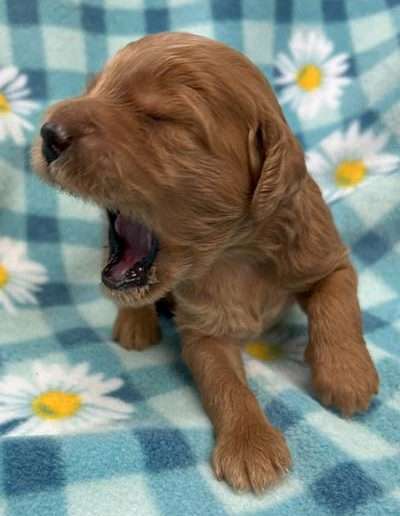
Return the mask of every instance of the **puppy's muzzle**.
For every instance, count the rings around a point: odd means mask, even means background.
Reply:
[[[72,141],[65,130],[61,125],[49,122],[47,122],[42,127],[40,133],[42,140],[42,153],[48,164],[56,160],[70,145]]]

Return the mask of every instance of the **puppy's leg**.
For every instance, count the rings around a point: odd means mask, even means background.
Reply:
[[[150,305],[139,308],[125,307],[120,307],[113,329],[113,339],[126,349],[131,350],[143,350],[157,343],[160,339],[161,334],[157,314],[154,306]]]
[[[313,386],[323,404],[336,406],[344,415],[349,416],[353,413],[367,409],[372,396],[377,393],[379,382],[378,376],[364,341],[362,331],[361,315],[357,297],[357,277],[349,262],[345,267],[334,272],[316,284],[308,294],[302,295],[299,300],[308,313],[309,323],[309,344],[306,350],[306,359],[311,364]]]
[[[213,468],[218,479],[225,479],[234,489],[260,491],[273,484],[289,469],[291,462],[290,454],[282,434],[270,424],[247,385],[239,346],[225,339],[193,337],[185,335],[183,341],[183,358],[191,370],[199,389],[204,406],[214,426],[217,440],[213,455]]]

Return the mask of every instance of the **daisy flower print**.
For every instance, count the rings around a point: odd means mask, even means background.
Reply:
[[[321,142],[318,150],[307,152],[307,168],[319,185],[327,202],[331,202],[350,193],[357,187],[374,177],[393,172],[400,167],[400,160],[398,156],[384,151],[388,141],[388,134],[381,131],[376,135],[373,130],[362,131],[358,122],[353,122],[346,132],[336,131]]]
[[[279,98],[281,104],[289,103],[301,119],[311,119],[317,116],[325,107],[336,108],[343,91],[343,87],[351,81],[344,75],[348,68],[348,56],[344,53],[333,55],[333,44],[319,31],[296,30],[289,44],[290,50],[290,56],[283,53],[278,53],[276,66],[280,75],[274,82],[282,87],[282,92]]]
[[[47,273],[45,268],[40,264],[27,258],[26,253],[26,243],[15,241],[9,238],[0,238],[0,306],[8,312],[13,313],[17,312],[16,304],[37,304],[35,293],[39,290],[41,285],[47,281]]]
[[[266,362],[273,362],[277,360],[282,360],[286,359],[302,363],[304,363],[305,340],[303,336],[293,335],[284,324],[279,324],[264,334],[258,339],[245,342],[244,350],[251,358]]]
[[[307,341],[305,334],[299,334],[290,330],[284,325],[280,325],[267,332],[259,340],[246,342],[244,347],[245,353],[244,357],[246,370],[250,379],[254,380],[258,380],[272,392],[277,392],[291,388],[295,385],[302,389],[306,388],[309,376],[309,371],[304,359],[304,354]]]
[[[0,142],[6,140],[7,137],[11,137],[17,145],[25,143],[24,130],[32,130],[33,126],[25,117],[28,116],[38,108],[38,104],[29,99],[30,91],[27,85],[28,79],[26,75],[20,73],[16,67],[11,66],[0,68]]]
[[[23,435],[53,435],[67,433],[71,433],[103,426],[129,418],[134,408],[111,394],[123,385],[123,381],[118,378],[105,379],[103,374],[90,374],[88,363],[83,363],[73,366],[35,362],[32,367],[31,379],[15,375],[8,375],[0,379],[0,425],[8,424],[9,430],[6,435],[18,436]]]

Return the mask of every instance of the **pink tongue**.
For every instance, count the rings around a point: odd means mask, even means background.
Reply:
[[[118,234],[123,241],[123,252],[120,261],[112,267],[112,276],[117,279],[123,277],[128,270],[135,266],[135,264],[148,255],[151,249],[152,238],[151,234],[144,225],[126,218],[119,214],[115,223],[115,228]]]

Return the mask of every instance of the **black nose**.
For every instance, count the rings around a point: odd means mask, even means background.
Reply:
[[[63,151],[70,145],[71,139],[68,135],[63,127],[57,124],[49,122],[43,125],[41,129],[40,134],[42,138],[42,152],[46,160],[49,164],[58,158]]]

